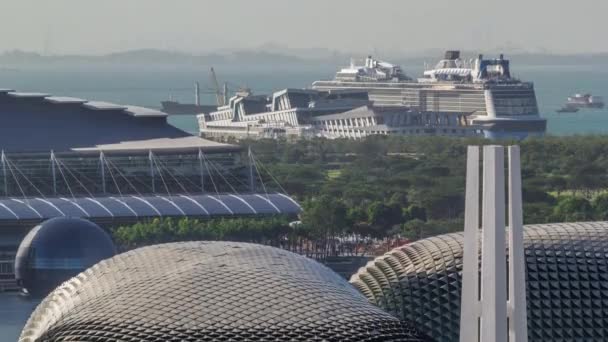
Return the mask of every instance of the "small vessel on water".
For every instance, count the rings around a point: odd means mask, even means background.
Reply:
[[[211,92],[207,92],[215,95],[217,102],[215,105],[207,105],[201,104],[200,98],[201,92],[199,83],[196,81],[194,90],[195,96],[195,103],[181,103],[172,99],[161,102],[162,108],[161,110],[166,113],[172,115],[197,115],[203,113],[208,113],[216,110],[218,106],[224,106],[227,102],[228,91],[226,83],[221,91],[220,89],[214,69],[210,68],[210,77],[215,89]]]
[[[576,109],[585,108],[600,109],[604,108],[605,104],[603,98],[598,96],[594,96],[590,94],[576,94],[568,98],[567,102],[565,107],[578,108]]]
[[[577,107],[566,105],[555,111],[558,113],[577,113],[580,109]]]
[[[161,107],[162,112],[172,115],[195,115],[212,111],[218,107],[215,105],[204,105],[193,103],[181,103],[176,101],[168,100],[161,102],[162,108]]]

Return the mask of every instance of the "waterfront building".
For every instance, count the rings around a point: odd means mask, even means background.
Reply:
[[[200,132],[203,137],[244,139],[275,138],[285,138],[290,139],[318,137],[359,139],[371,135],[386,135],[390,134],[407,135],[427,135],[478,136],[482,134],[480,128],[469,124],[462,113],[436,112],[422,113],[406,106],[380,107],[370,102],[366,91],[356,90],[333,90],[321,91],[306,89],[286,89],[274,93],[270,96],[255,96],[247,94],[238,95],[230,99],[228,104],[211,113],[198,115]]]

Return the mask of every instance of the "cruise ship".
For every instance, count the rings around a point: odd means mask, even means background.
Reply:
[[[376,107],[407,107],[413,111],[438,115],[455,114],[465,117],[468,125],[480,127],[485,138],[520,138],[543,135],[546,129],[546,120],[540,117],[533,83],[521,81],[511,76],[510,63],[503,55],[496,59],[486,59],[480,54],[476,59],[468,61],[461,59],[459,51],[447,51],[444,58],[433,69],[425,70],[423,76],[415,80],[407,76],[400,67],[393,64],[377,60],[369,56],[363,66],[357,66],[352,61],[350,66],[337,72],[334,80],[314,82],[312,88],[318,90],[365,90]]]

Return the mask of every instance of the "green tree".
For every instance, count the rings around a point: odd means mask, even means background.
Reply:
[[[413,220],[427,221],[427,218],[426,209],[422,207],[415,205],[410,205],[404,212],[404,217],[406,221]]]
[[[608,193],[603,193],[594,197],[592,201],[592,205],[594,213],[595,219],[600,220],[608,220]]]
[[[368,221],[378,232],[379,236],[386,236],[392,227],[399,224],[403,221],[402,212],[402,207],[398,204],[394,204],[388,205],[380,201],[376,201],[371,204],[368,209]]]
[[[559,199],[553,211],[553,220],[559,222],[566,222],[585,221],[593,218],[593,209],[589,201],[583,197],[573,196],[564,196]]]
[[[414,219],[407,222],[402,225],[402,232],[403,236],[409,240],[413,241],[421,239],[423,235],[424,228],[426,223],[419,219]]]
[[[301,216],[303,224],[310,229],[312,233],[319,237],[335,236],[341,234],[348,226],[347,213],[347,209],[341,201],[333,199],[327,196],[323,196],[317,199],[304,202],[304,210]]]

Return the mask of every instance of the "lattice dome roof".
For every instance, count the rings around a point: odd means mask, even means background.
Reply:
[[[21,341],[276,341],[428,341],[419,337],[413,329],[373,305],[345,280],[326,267],[308,258],[275,248],[251,244],[223,242],[189,242],[167,244],[141,248],[104,261],[65,283],[48,296],[34,312],[22,332]]]

